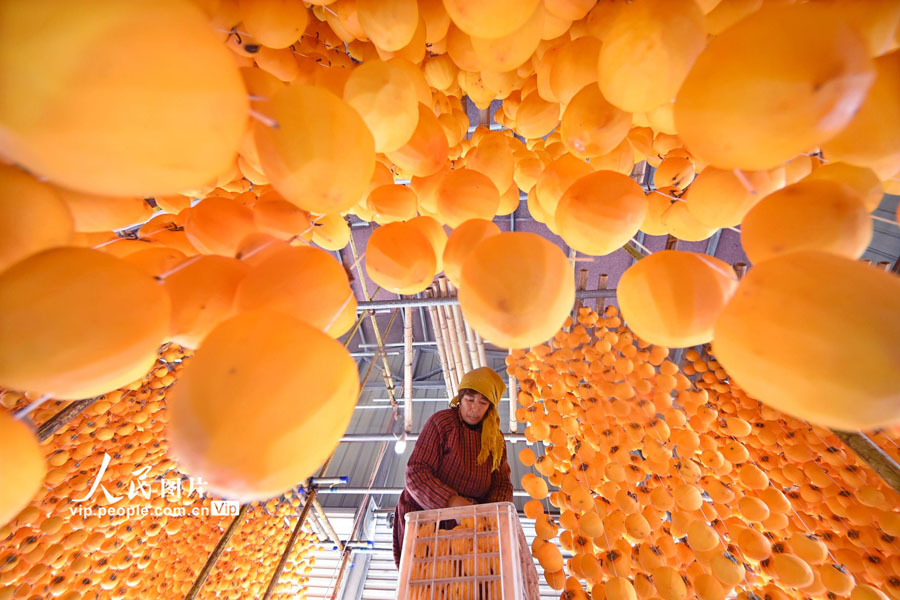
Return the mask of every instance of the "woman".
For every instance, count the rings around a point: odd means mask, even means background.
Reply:
[[[512,502],[513,488],[511,481],[505,442],[501,432],[498,405],[506,387],[501,377],[490,368],[482,367],[466,373],[460,383],[457,396],[450,401],[451,408],[437,412],[428,419],[408,461],[406,473],[406,485],[396,505],[393,535],[393,547],[395,563],[399,568],[405,525],[404,515],[408,512],[469,505],[477,503]]]

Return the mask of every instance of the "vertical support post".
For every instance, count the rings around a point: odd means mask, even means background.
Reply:
[[[442,328],[437,307],[432,306],[428,306],[428,310],[432,324],[437,345],[439,360],[442,368],[442,372],[447,390],[448,398],[453,397],[453,386],[452,379],[450,375],[450,360],[446,353],[446,348],[444,338],[444,329]],[[425,294],[426,298],[432,297],[432,290],[428,289]]]
[[[284,550],[263,596],[263,600],[269,600],[273,593],[282,574],[289,555],[297,540],[317,493],[315,487],[308,491],[306,501]]]
[[[475,335],[479,360],[481,366],[487,366],[485,346],[483,338],[475,331]]]
[[[413,341],[412,318],[412,307],[407,306],[404,310],[404,431],[408,433],[412,432],[413,422],[413,405],[412,396],[413,374]]]
[[[665,245],[665,250],[672,250],[677,249],[678,239],[674,236],[668,233]]]
[[[454,308],[454,315],[458,322],[462,324],[465,332],[457,332],[465,342],[465,348],[461,349],[462,352],[468,351],[469,363],[473,369],[486,364],[480,362],[478,353],[476,336],[475,333],[462,314],[460,308],[457,304]],[[447,282],[449,296],[458,297],[458,292],[451,282]]]
[[[608,274],[604,273],[599,276],[597,288],[599,290],[603,290],[607,289],[608,283]],[[601,315],[605,309],[605,298],[596,298],[596,312]]]
[[[576,290],[584,290],[587,288],[588,276],[588,269],[581,269],[579,272],[576,285]],[[583,301],[580,299],[576,299],[573,311],[574,315],[573,320],[577,320],[578,314],[583,305]]]
[[[490,127],[490,108],[484,109],[478,109],[479,126]]]
[[[445,305],[437,308],[439,311],[443,311],[445,320],[447,324],[447,330],[448,334],[445,338],[449,344],[448,357],[452,357],[454,365],[455,376],[454,389],[458,387],[460,381],[465,372],[463,367],[462,358],[455,326],[453,322],[453,312],[451,307]],[[446,277],[442,276],[438,280],[438,286],[441,297],[448,297]]]
[[[517,382],[515,377],[510,374],[508,381],[509,405],[509,429],[510,433],[517,433],[517,421],[516,417],[517,395]],[[512,354],[511,349],[508,354]]]
[[[249,504],[242,505],[238,514],[233,520],[224,533],[208,558],[206,563],[201,570],[192,586],[185,597],[185,600],[195,600],[216,563],[226,548],[231,538],[244,518],[249,509]]]
[[[478,340],[477,335],[468,323],[463,316],[462,318],[465,331],[466,345],[473,368],[476,367],[487,366],[480,358],[478,347]]]
[[[455,329],[459,347],[459,352],[462,365],[462,372],[463,374],[471,370],[475,365],[471,359],[471,355],[465,346],[467,342],[463,321],[464,320],[458,302],[450,307],[452,314],[452,321]],[[455,289],[450,282],[443,278],[439,280],[439,285],[446,285],[446,297],[455,297]]]

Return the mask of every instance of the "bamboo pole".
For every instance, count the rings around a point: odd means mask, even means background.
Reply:
[[[517,382],[515,377],[510,374],[508,381],[509,403],[509,429],[510,433],[517,433],[516,405],[517,403]],[[508,354],[512,354],[511,349]]]
[[[735,263],[733,267],[738,279],[742,279],[745,274],[746,274],[748,266],[747,264],[742,262],[737,262],[739,263]]]
[[[100,398],[100,396],[75,401],[62,409],[37,429],[37,437],[40,442],[44,442],[75,417],[80,414]]]
[[[478,350],[478,339],[474,331],[463,316],[463,322],[465,329],[466,342],[470,357],[473,367],[480,367],[485,365],[481,360]]]
[[[317,493],[316,489],[313,488],[307,492],[307,498],[296,524],[293,530],[264,594],[261,600],[269,600],[273,593],[282,574],[289,555],[295,544],[298,538]]]
[[[444,312],[444,317],[447,324],[448,335],[445,339],[445,341],[449,339],[449,356],[452,357],[456,374],[456,379],[454,389],[458,388],[460,381],[464,374],[461,352],[455,326],[452,319],[453,313],[451,307],[447,306],[440,307]],[[439,291],[442,297],[448,297],[446,287],[446,278],[441,276],[438,280]]]
[[[438,312],[435,306],[428,306],[427,308],[432,324],[438,351],[438,355],[447,392],[449,398],[453,396],[453,386],[449,371],[449,365],[444,342],[442,329],[438,317]],[[426,298],[432,297],[432,290],[428,289],[425,293]]]
[[[665,245],[665,250],[672,250],[677,249],[678,239],[674,236],[668,233]]]
[[[607,289],[608,283],[608,274],[604,273],[599,276],[597,288],[599,290],[603,290]],[[605,298],[598,297],[596,300],[596,312],[601,315],[605,309]]]
[[[237,515],[223,534],[216,546],[211,553],[192,586],[185,597],[185,600],[194,600],[197,596],[216,563],[226,548],[230,539],[234,534],[244,518],[249,509],[250,504],[244,504]]]
[[[888,485],[896,491],[900,493],[900,465],[887,454],[866,435],[858,432],[846,432],[831,429],[833,433],[865,463]]]
[[[588,276],[588,269],[581,269],[579,272],[576,285],[576,290],[585,290],[587,286]],[[579,312],[583,305],[583,301],[580,299],[576,299],[573,310],[574,318],[577,319]]]
[[[358,254],[354,238],[351,233],[349,240],[352,254],[359,279],[360,285],[365,301],[370,301],[371,299],[367,290],[366,281]],[[397,405],[393,383],[389,362],[386,354],[382,352],[382,358],[383,372],[386,390],[392,407],[396,409]],[[383,347],[383,340],[374,313],[370,313],[370,318],[375,337],[375,340],[379,347]]]
[[[465,344],[468,351],[470,362],[473,369],[481,366],[485,366],[485,363],[481,362],[478,351],[476,334],[467,321],[457,305],[455,311],[464,327],[464,334]],[[458,292],[452,283],[448,282],[448,290],[452,297],[458,297]]]
[[[479,359],[481,366],[487,366],[485,346],[483,338],[476,332],[475,332],[477,348]]]
[[[458,385],[458,375],[456,371],[456,365],[452,351],[452,345],[448,326],[443,306],[436,306],[435,309],[438,316],[439,326],[441,333],[444,346],[444,351],[447,361],[447,372],[450,378],[450,397],[454,395]],[[436,285],[432,293],[437,297],[441,297]]]
[[[318,515],[319,522],[329,538],[333,541],[340,551],[343,551],[344,545],[337,534],[326,514],[324,508],[321,504],[317,494],[313,499],[313,506],[316,515]]]
[[[638,249],[633,246],[631,242],[628,242],[622,247],[635,261],[640,260],[645,257]]]
[[[359,385],[359,393],[356,402],[357,404],[363,393],[365,393],[365,385],[372,372],[374,366],[376,362],[374,355]],[[320,468],[319,470],[318,477],[324,476],[335,454],[333,451]],[[386,335],[389,335],[399,311],[399,308],[395,308],[393,312],[386,331]],[[383,354],[383,346],[380,346],[378,350]]]
[[[464,374],[472,370],[473,366],[470,355],[464,347],[466,341],[461,310],[457,302],[450,307],[451,317],[453,326],[456,331],[457,341],[459,352],[459,356],[462,366],[462,373]],[[439,284],[446,297],[455,297],[452,285],[443,277],[439,279]]]
[[[468,350],[468,362],[472,368],[476,368],[480,366],[478,356],[474,332],[462,313],[459,304],[453,305],[454,314],[458,324],[462,325],[463,330],[458,332],[461,342],[461,352],[465,355]],[[458,297],[458,291],[449,280],[447,283],[448,289],[448,293],[450,297]]]
[[[888,261],[879,261],[876,265],[877,267],[882,269],[882,270],[890,272],[891,270],[891,263]]]
[[[405,307],[404,314],[404,425],[404,431],[408,433],[412,431],[413,421],[413,407],[412,396],[413,374],[413,341],[412,318],[412,307]]]

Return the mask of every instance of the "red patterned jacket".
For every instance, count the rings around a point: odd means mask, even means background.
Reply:
[[[396,506],[393,534],[393,548],[395,562],[399,568],[405,525],[404,516],[406,512],[445,508],[450,498],[455,495],[468,498],[477,503],[512,502],[513,490],[505,446],[501,467],[492,472],[490,457],[479,465],[477,459],[481,446],[481,425],[473,429],[460,418],[457,407],[437,412],[428,419],[409,458],[406,471],[406,484]]]

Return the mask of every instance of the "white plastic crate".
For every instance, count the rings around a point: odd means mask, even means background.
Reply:
[[[413,512],[407,513],[398,587],[398,600],[539,600],[538,576],[515,507],[512,503],[504,502]],[[442,521],[457,521],[457,527],[453,529],[438,529]]]

